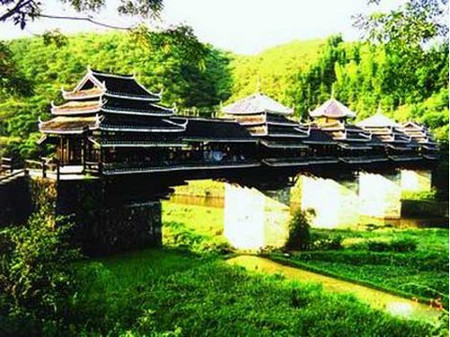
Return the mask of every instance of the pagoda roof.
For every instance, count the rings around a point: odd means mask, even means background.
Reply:
[[[366,128],[375,128],[394,127],[399,127],[400,125],[392,119],[386,116],[379,112],[376,113],[376,114],[361,121],[357,123],[358,126]]]
[[[335,99],[331,98],[314,110],[309,112],[311,117],[317,117],[340,118],[344,118],[348,117],[352,118],[356,117],[356,114],[343,104]]]
[[[408,122],[401,125],[400,130],[410,137],[416,142],[421,145],[428,144],[426,145],[436,146],[436,144],[433,139],[432,135],[429,133],[428,129],[424,126],[411,121]]]
[[[256,142],[256,141],[245,128],[235,121],[226,119],[218,119],[187,117],[174,117],[170,119],[177,123],[186,122],[186,131],[182,134],[183,140],[198,141],[225,142]]]
[[[224,107],[222,110],[223,112],[228,114],[235,115],[263,113],[268,113],[284,115],[290,115],[294,113],[293,109],[285,106],[268,96],[261,93],[256,93]]]
[[[125,99],[138,100],[157,102],[161,100],[161,93],[153,93],[137,81],[134,74],[113,74],[99,71],[88,68],[87,73],[74,89],[71,91],[63,91],[63,98],[77,100],[96,97],[100,96],[117,97]],[[90,82],[94,85],[94,89],[87,84]]]
[[[51,101],[52,108],[51,109],[51,113],[55,115],[70,115],[87,114],[91,114],[96,113],[100,111],[104,103],[97,99],[98,100],[80,101],[70,101],[58,106],[54,105]]]
[[[306,144],[320,144],[331,145],[336,143],[331,136],[327,133],[315,127],[311,127],[310,132],[308,138],[307,138],[302,141]]]
[[[92,117],[66,117],[60,116],[52,119],[48,121],[39,123],[39,128],[42,133],[55,134],[81,134],[98,125],[99,120],[97,116]]]
[[[172,120],[169,118],[157,118],[136,116],[135,118],[131,118],[121,115],[105,115],[102,119],[99,125],[99,129],[107,131],[126,132],[144,132],[142,133],[153,132],[161,133],[170,132],[184,132],[186,129],[187,121],[180,121]]]
[[[305,128],[307,129],[301,128],[299,124],[298,127],[286,126],[268,124],[267,127],[267,136],[272,137],[289,137],[306,138],[309,136],[310,128]]]
[[[120,97],[140,98],[149,100],[158,101],[161,99],[161,95],[150,91],[147,89],[137,81],[134,74],[128,75],[123,75],[113,74],[97,71],[99,70],[90,70],[90,72],[98,81],[102,83],[106,89],[106,95],[115,97],[119,96]]]
[[[125,99],[111,97],[106,99],[102,111],[109,113],[122,114],[138,115],[153,116],[168,116],[174,114],[174,110],[170,108],[152,102],[142,101],[137,101]]]

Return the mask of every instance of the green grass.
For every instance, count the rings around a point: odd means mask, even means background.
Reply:
[[[223,210],[216,208],[176,205],[169,202],[163,204],[163,229],[164,243],[177,249],[146,250],[84,262],[80,268],[80,273],[85,281],[81,290],[73,304],[74,317],[70,319],[72,325],[70,333],[74,335],[183,336],[348,336],[427,336],[445,334],[445,329],[430,326],[423,322],[403,320],[372,309],[351,296],[325,293],[320,286],[289,282],[279,275],[265,276],[246,271],[242,268],[228,265],[216,254],[205,248],[222,239]],[[422,249],[430,248],[437,252],[443,240],[440,234],[430,232]],[[322,254],[340,254],[345,261],[345,253],[359,253],[351,248]],[[361,232],[362,239],[381,237],[381,233],[372,233]],[[353,237],[351,232],[341,233],[349,239]],[[409,257],[403,254],[405,261],[410,261]],[[312,256],[320,252],[308,252]],[[315,258],[309,261],[322,261]]]
[[[372,309],[349,296],[324,293],[320,287],[289,282],[278,276],[265,277],[247,272],[242,268],[229,266],[219,259],[165,250],[146,250],[139,252],[121,255],[84,263],[85,284],[74,304],[76,315],[72,320],[72,333],[76,335],[141,335],[154,336],[159,334],[189,336],[326,336],[428,336],[433,334],[433,328],[425,323],[402,320]]]
[[[442,296],[444,304],[448,309],[448,254],[449,250],[448,229],[397,229],[389,226],[379,227],[362,226],[355,230],[333,230],[311,229],[312,236],[317,240],[328,238],[342,237],[343,249],[339,250],[315,251],[309,251],[294,254],[289,262],[295,265],[335,276],[344,279],[358,282],[410,298],[415,297],[424,301]],[[164,223],[163,233],[165,243],[174,246],[182,246],[187,249],[191,246],[196,252],[209,251],[226,242],[223,236],[223,209],[202,206],[182,205],[166,202],[163,206],[164,213],[163,217]],[[390,242],[394,240],[411,240],[417,243],[416,251],[402,253],[392,252],[372,252],[367,249],[367,242],[372,241]],[[271,256],[280,260],[280,256]]]
[[[440,229],[410,229],[404,230],[389,228],[383,228],[371,231],[361,231],[339,230],[332,231],[318,230],[312,230],[317,237],[325,236],[332,237],[338,235],[343,237],[343,250],[310,251],[294,253],[288,261],[292,264],[335,276],[348,280],[356,281],[411,298],[415,297],[424,301],[441,297],[445,305],[448,309],[448,288],[449,284],[448,269],[448,230]],[[414,251],[401,253],[395,252],[377,252],[369,251],[365,245],[370,241],[378,241],[387,242],[402,239],[415,240],[418,248]],[[277,260],[284,258],[277,254],[271,256]]]

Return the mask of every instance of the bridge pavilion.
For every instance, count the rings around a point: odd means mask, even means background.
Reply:
[[[266,95],[258,92],[224,107],[222,111],[245,127],[253,137],[259,139],[259,157],[264,164],[270,167],[296,167],[335,164],[339,162],[335,155],[335,143],[330,136],[314,127],[302,124],[291,119],[294,113],[293,109],[285,106]]]
[[[139,83],[134,75],[111,74],[90,69],[72,91],[62,90],[62,95],[66,102],[60,105],[52,105],[52,119],[38,124],[43,135],[41,142],[55,143],[57,147],[56,156],[62,166],[68,165],[84,167],[82,172],[94,172],[106,175],[117,175],[174,171],[189,171],[201,169],[227,169],[260,166],[256,161],[256,140],[237,123],[231,120],[208,119],[174,116],[174,110],[161,104],[162,94],[152,92]]]

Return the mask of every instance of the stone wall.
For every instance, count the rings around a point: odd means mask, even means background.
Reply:
[[[0,228],[16,224],[22,224],[26,222],[32,211],[32,201],[30,187],[30,181],[29,177],[25,176],[23,177],[18,177],[11,181],[0,186]]]
[[[93,256],[150,247],[159,247],[162,242],[162,236],[161,205],[159,201],[139,200],[128,200],[121,198],[116,187],[113,191],[103,180],[81,180],[79,181],[61,181],[58,187],[57,213],[71,216],[76,225],[74,236],[75,241],[81,246],[86,254]]]
[[[312,218],[312,226],[319,228],[340,228],[354,226],[359,223],[359,206],[358,185],[358,181],[337,181],[330,179],[325,179],[314,177],[300,176],[300,183],[301,187],[300,200],[301,209],[305,211],[310,210],[314,210],[314,215]]]
[[[74,224],[73,235],[74,244],[81,247],[84,253],[91,256],[102,255],[147,247],[156,247],[162,244],[162,234],[161,205],[159,201],[151,201],[144,198],[137,200],[125,200],[116,185],[114,190],[100,180],[89,179],[57,182],[51,179],[23,177],[7,184],[0,189],[0,224],[4,226],[9,224],[18,225],[24,224],[33,211],[43,211],[48,212],[56,216],[61,215],[67,216]]]

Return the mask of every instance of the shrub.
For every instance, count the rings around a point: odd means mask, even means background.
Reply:
[[[329,237],[317,240],[314,240],[312,246],[313,249],[322,250],[338,250],[343,248],[342,244],[343,238],[341,235],[335,235],[337,236]]]
[[[398,252],[405,252],[414,251],[417,247],[417,243],[415,240],[407,238],[400,238],[398,239],[394,239],[390,241],[378,241],[370,240],[367,242],[367,246],[370,251],[381,252],[391,251]]]
[[[68,235],[71,225],[63,223],[63,218],[55,218],[42,212],[31,216],[26,226],[5,229],[0,232],[1,251],[0,260],[0,310],[10,329],[15,331],[0,331],[0,334],[7,334],[22,335],[24,329],[30,330],[24,334],[36,334],[40,331],[56,328],[63,319],[70,305],[70,301],[76,290],[74,269],[71,263],[81,258],[80,252],[69,245]]]
[[[288,250],[306,250],[310,248],[311,244],[311,239],[309,217],[308,213],[303,211],[299,210],[294,215],[289,225],[289,235],[285,247]]]
[[[390,251],[390,246],[389,242],[384,241],[380,241],[371,240],[367,241],[367,246],[370,251],[381,252]]]
[[[169,222],[164,225],[164,244],[173,248],[189,251],[199,254],[228,254],[234,250],[225,239],[220,237],[212,237],[196,233],[195,231],[186,227],[183,223],[175,222]]]
[[[410,200],[427,201],[432,201],[437,199],[437,193],[436,189],[433,189],[429,191],[403,191],[402,194],[402,199]]]
[[[391,249],[394,251],[399,252],[405,252],[412,251],[416,250],[417,246],[417,242],[415,240],[408,238],[401,238],[399,239],[395,239],[390,242]]]

